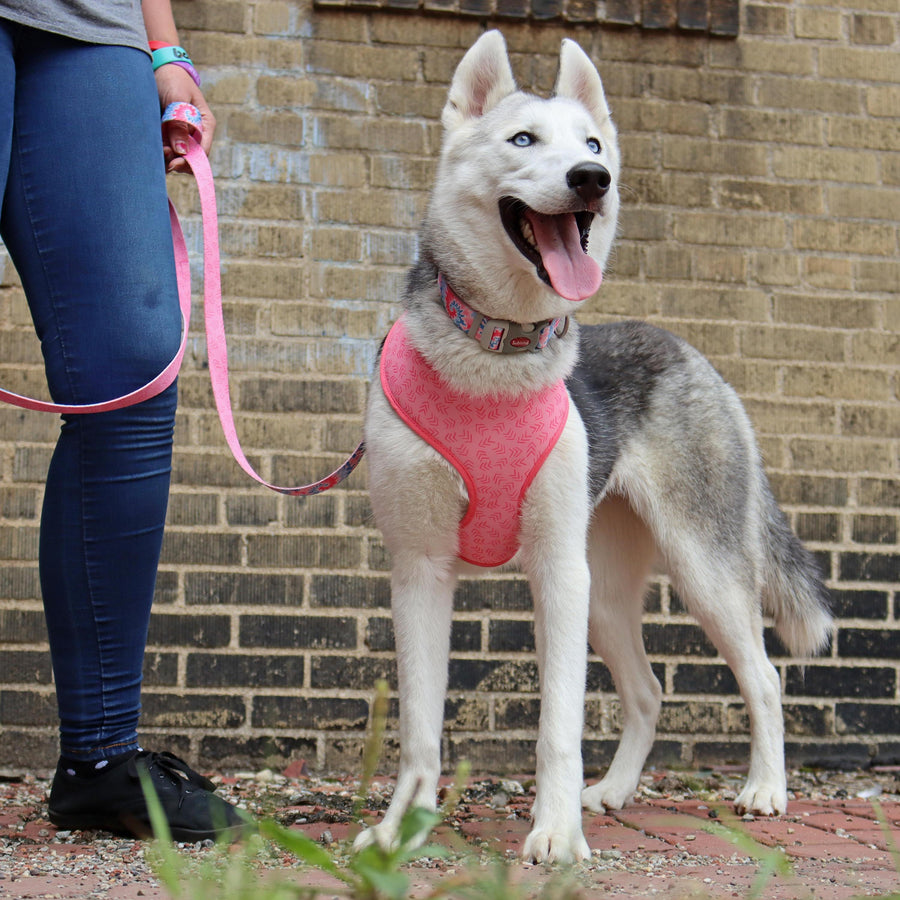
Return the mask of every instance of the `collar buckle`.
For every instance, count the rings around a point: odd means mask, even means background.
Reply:
[[[568,316],[528,324],[490,318],[482,315],[462,301],[449,285],[443,275],[439,272],[438,280],[444,308],[450,318],[463,332],[477,341],[482,348],[490,352],[508,354],[543,350],[553,337],[564,337],[570,325]]]

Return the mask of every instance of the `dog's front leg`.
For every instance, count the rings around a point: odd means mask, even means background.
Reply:
[[[398,779],[389,808],[382,822],[359,835],[354,845],[359,849],[375,841],[387,848],[395,846],[403,817],[409,808],[420,806],[435,810],[437,785],[440,773],[440,749],[446,688],[453,595],[456,578],[450,559],[441,563],[425,557],[410,559],[399,553],[395,558],[392,576],[392,608],[397,656],[399,700],[400,758]]]
[[[590,850],[583,835],[580,797],[583,780],[581,745],[583,729],[590,577],[586,556],[586,533],[589,513],[586,486],[586,452],[583,445],[583,432],[579,421],[569,426],[532,487],[523,511],[523,564],[531,583],[535,609],[535,635],[541,683],[541,706],[536,769],[537,793],[533,810],[533,828],[523,848],[523,857],[540,862],[570,862],[589,858]]]
[[[366,437],[369,459],[369,488],[374,513],[392,558],[391,600],[397,658],[401,754],[397,785],[383,822],[359,834],[354,845],[358,849],[376,841],[387,848],[395,844],[405,810],[414,805],[435,809],[437,785],[440,772],[440,748],[446,687],[453,598],[458,572],[456,531],[467,500],[460,477],[438,454],[409,430],[393,412],[377,382],[372,386],[367,414]]]

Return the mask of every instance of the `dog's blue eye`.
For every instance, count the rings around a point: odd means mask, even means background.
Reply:
[[[590,138],[586,141],[588,149],[593,153],[598,155],[601,151],[601,146],[598,140],[594,138]]]
[[[518,147],[528,147],[535,143],[535,136],[527,132],[519,132],[510,139],[509,142]]]

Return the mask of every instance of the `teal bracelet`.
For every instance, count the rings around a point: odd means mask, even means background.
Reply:
[[[167,46],[152,51],[153,70],[155,71],[163,65],[170,63],[186,63],[193,67],[193,63],[185,49],[177,46]]]
[[[188,54],[183,48],[176,46],[166,46],[152,51],[151,55],[154,72],[162,66],[168,64],[175,64],[185,69],[199,88],[201,83],[200,78]]]

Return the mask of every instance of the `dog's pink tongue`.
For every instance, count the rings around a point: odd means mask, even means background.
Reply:
[[[574,302],[582,301],[595,293],[601,285],[602,272],[596,261],[583,251],[578,227],[574,214],[546,215],[529,210],[526,214],[532,227],[536,242],[546,270],[555,291],[563,297]]]

